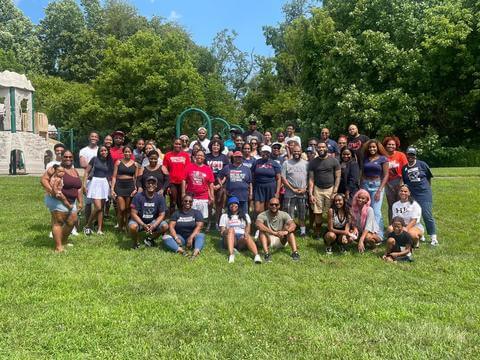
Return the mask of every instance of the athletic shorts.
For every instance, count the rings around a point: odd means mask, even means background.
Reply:
[[[207,219],[208,217],[209,211],[208,200],[206,199],[193,199],[193,201],[192,208],[197,210],[201,212],[204,219]]]

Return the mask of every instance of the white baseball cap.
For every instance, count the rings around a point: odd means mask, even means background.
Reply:
[[[263,145],[261,149],[261,152],[265,152],[263,151],[271,153],[272,151],[271,147],[267,145]]]

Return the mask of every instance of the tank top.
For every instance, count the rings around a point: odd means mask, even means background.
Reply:
[[[126,166],[121,160],[118,166],[118,170],[117,174],[118,176],[123,175],[131,176],[132,178],[135,174],[136,170],[135,162],[131,163],[133,164],[129,166]]]
[[[338,230],[344,229],[347,223],[347,216],[345,216],[345,218],[341,220],[338,214],[338,213],[333,212],[333,227],[336,229],[340,229]]]
[[[81,179],[77,176],[72,176],[65,172],[63,179],[63,187],[62,192],[65,196],[69,202],[73,204],[77,198],[78,194],[78,190],[82,187],[82,183]]]

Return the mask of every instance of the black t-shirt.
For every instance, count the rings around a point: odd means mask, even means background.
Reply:
[[[204,220],[203,216],[201,212],[195,209],[191,209],[186,212],[179,210],[172,215],[171,220],[176,222],[175,229],[176,233],[186,239],[191,235],[196,226],[196,222],[203,222]]]
[[[389,233],[387,238],[394,238],[395,240],[395,246],[393,250],[393,252],[398,252],[402,251],[402,247],[412,246],[413,241],[409,233],[405,231],[401,231],[403,232],[399,234],[398,235],[393,232]]]
[[[92,166],[92,170],[90,174],[92,177],[103,178],[108,178],[112,176],[113,170],[113,161],[109,158],[105,160],[103,160],[97,157],[93,157],[88,164]]]
[[[323,189],[327,189],[335,185],[335,172],[340,170],[340,165],[337,159],[330,157],[324,159],[317,157],[309,162],[308,172],[312,171],[314,175],[314,183],[318,188]]]
[[[362,145],[370,139],[366,135],[360,134],[360,135],[356,137],[348,136],[348,141],[347,145],[348,149],[352,150],[353,151],[358,155],[361,150]]]

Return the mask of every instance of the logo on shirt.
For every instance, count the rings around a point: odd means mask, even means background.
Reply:
[[[240,170],[231,170],[230,173],[230,181],[233,182],[243,182],[243,181],[245,178],[246,174]]]
[[[190,175],[193,184],[196,185],[203,185],[204,181],[205,177],[206,179],[206,174],[200,171],[192,171],[191,176]]]
[[[186,161],[185,157],[179,156],[172,156],[170,159],[172,163],[183,163],[183,165]]]
[[[407,173],[408,179],[412,182],[421,182],[420,173],[418,167],[407,168]]]

